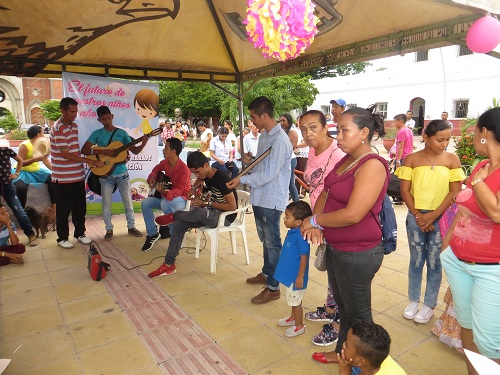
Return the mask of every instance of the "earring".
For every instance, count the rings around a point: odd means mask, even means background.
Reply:
[[[481,138],[480,143],[482,144],[486,144],[486,138]]]
[[[365,142],[363,139],[361,143],[364,144]]]

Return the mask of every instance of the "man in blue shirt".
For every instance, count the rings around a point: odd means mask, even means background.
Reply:
[[[112,195],[116,183],[124,204],[128,230],[129,235],[142,238],[143,234],[135,228],[134,212],[130,194],[130,187],[129,176],[126,164],[117,164],[110,176],[99,177],[101,185],[103,218],[105,225],[106,233],[104,239],[108,241],[113,238],[113,226],[111,220],[111,213]],[[98,116],[98,120],[104,127],[97,130],[92,133],[82,148],[81,153],[87,155],[102,155],[113,156],[114,149],[96,148],[91,147],[94,145],[101,147],[105,147],[112,142],[118,141],[125,145],[133,141],[130,137],[123,129],[116,128],[113,124],[113,116],[107,106],[100,106],[96,111]],[[140,145],[130,147],[130,151],[138,155],[146,145],[149,138],[145,135]]]
[[[280,298],[279,282],[273,277],[280,254],[282,245],[280,234],[280,218],[288,203],[288,189],[291,170],[290,163],[292,148],[290,140],[279,124],[275,121],[273,103],[267,98],[262,96],[253,100],[248,106],[253,123],[262,133],[259,139],[256,158],[272,146],[271,153],[252,169],[252,174],[233,179],[228,184],[228,188],[236,188],[240,183],[249,185],[251,189],[250,201],[252,205],[259,239],[263,244],[263,254],[264,262],[261,273],[256,276],[247,279],[248,284],[265,284],[266,286],[261,293],[251,299],[252,303],[261,304]],[[249,164],[252,159],[248,160],[243,160],[245,164]]]

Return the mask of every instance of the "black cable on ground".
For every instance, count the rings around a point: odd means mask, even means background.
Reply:
[[[137,268],[140,267],[152,264],[156,259],[162,259],[165,257],[163,256],[159,256],[152,259],[149,263],[145,263],[137,265],[131,268],[129,268],[125,266],[117,259],[113,257],[106,255],[99,246],[97,242],[93,241],[92,242],[96,247],[99,251],[99,252],[104,258],[111,259],[117,262],[120,266],[126,270],[132,270]],[[195,253],[197,248],[193,247],[181,247],[181,249],[186,249],[186,253],[191,255]],[[207,242],[206,239],[206,235],[207,234],[203,233],[204,239],[204,245],[200,250],[200,254],[206,247]]]

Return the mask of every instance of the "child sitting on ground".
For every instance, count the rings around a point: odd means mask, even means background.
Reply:
[[[16,228],[13,222],[11,222],[10,217],[5,207],[0,203],[0,267],[11,263],[16,264],[20,264],[24,263],[22,254],[25,252],[25,245],[19,244],[19,240],[15,232]]]
[[[303,317],[302,300],[307,286],[309,262],[310,246],[300,233],[300,227],[304,219],[312,215],[312,212],[309,204],[303,201],[297,201],[291,203],[286,207],[284,219],[284,224],[289,230],[285,239],[277,266],[274,275],[275,279],[287,287],[286,292],[288,305],[292,306],[291,315],[278,321],[278,326],[292,326],[283,333],[287,337],[295,337],[305,332],[305,326],[303,323]]]
[[[337,355],[339,359],[339,375],[371,375],[375,374],[380,375],[406,375],[406,373],[389,355],[391,339],[387,331],[381,326],[373,322],[368,322],[358,321],[353,323],[347,334],[347,339],[344,343],[341,353]]]

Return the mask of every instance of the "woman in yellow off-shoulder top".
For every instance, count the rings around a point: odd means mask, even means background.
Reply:
[[[433,120],[426,126],[423,137],[426,146],[423,150],[410,154],[405,158],[404,165],[397,169],[395,173],[401,179],[401,192],[403,199],[409,210],[406,220],[406,227],[410,252],[408,294],[410,303],[403,312],[403,316],[418,323],[426,323],[433,317],[442,278],[442,272],[440,258],[442,239],[439,227],[438,220],[451,203],[453,196],[461,190],[461,181],[465,180],[465,175],[461,168],[460,160],[456,155],[445,151],[451,137],[451,128],[447,123],[441,120]],[[427,278],[423,305],[419,310],[419,304],[421,292],[423,265],[427,264]]]

